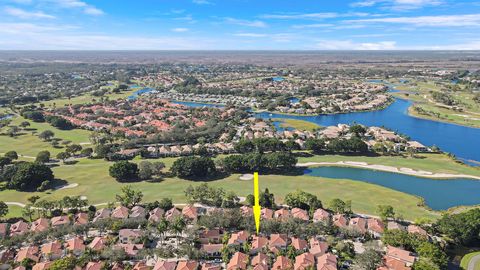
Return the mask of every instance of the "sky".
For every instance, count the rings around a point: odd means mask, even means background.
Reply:
[[[480,0],[312,0],[101,0],[0,0],[0,49],[5,50],[480,50]]]

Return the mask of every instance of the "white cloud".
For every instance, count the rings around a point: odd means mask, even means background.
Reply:
[[[334,24],[307,24],[303,25],[293,25],[292,28],[300,29],[311,28],[326,28],[334,26]]]
[[[61,31],[64,30],[75,29],[78,27],[67,25],[40,25],[29,23],[0,23],[0,33],[9,34],[17,34],[20,40],[23,35],[33,34],[47,32]]]
[[[410,10],[422,8],[428,6],[435,6],[443,4],[445,2],[442,0],[364,0],[362,1],[355,2],[350,5],[353,7],[371,7],[380,4],[382,7],[395,10]]]
[[[267,24],[262,21],[258,20],[244,20],[232,18],[225,18],[225,22],[232,24],[243,26],[254,27],[262,28],[267,27]]]
[[[250,33],[237,33],[232,35],[235,35],[233,36],[244,37],[248,37],[259,38],[268,36],[266,34]]]
[[[11,7],[5,7],[4,10],[6,14],[22,19],[53,19],[56,17],[45,13],[41,11],[27,11],[19,8]]]
[[[265,14],[260,16],[261,18],[270,19],[283,19],[287,20],[294,19],[322,19],[335,18],[339,16],[337,13],[305,13],[301,14]]]
[[[88,15],[91,15],[96,16],[105,14],[104,11],[98,8],[83,1],[75,0],[37,0],[40,2],[44,2],[48,3],[53,4],[61,8],[74,9],[79,9],[84,13]]]
[[[209,5],[213,4],[213,3],[207,0],[192,0],[192,3],[200,5]]]
[[[90,15],[95,15],[95,16],[99,15],[103,15],[104,13],[103,11],[95,7],[93,7],[89,6],[89,7],[84,8],[84,13]]]
[[[455,27],[476,26],[480,26],[480,14],[468,14],[466,15],[452,15],[430,16],[408,17],[400,17],[380,18],[366,19],[352,20],[344,21],[350,23],[384,23],[405,24],[409,24],[417,26],[442,27]]]
[[[433,45],[429,46],[413,47],[410,49],[423,50],[480,50],[480,40],[471,40],[473,41],[468,41],[463,43],[459,43],[447,45]]]
[[[174,28],[172,29],[171,30],[171,31],[176,32],[186,32],[190,30],[187,28]]]
[[[351,40],[322,40],[317,42],[315,46],[316,49],[325,50],[392,50],[396,49],[396,42],[392,41],[384,41],[373,43],[358,43]]]

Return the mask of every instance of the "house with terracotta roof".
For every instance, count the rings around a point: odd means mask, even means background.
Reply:
[[[251,265],[254,266],[258,265],[260,264],[268,267],[269,263],[269,257],[263,253],[258,253],[251,261]]]
[[[104,208],[97,210],[93,219],[93,222],[95,222],[102,219],[109,218],[111,214],[111,210],[107,208]]]
[[[50,267],[53,262],[48,261],[46,262],[40,262],[36,264],[32,267],[32,270],[46,270]]]
[[[89,217],[87,213],[81,212],[74,215],[74,224],[77,225],[83,225],[88,223],[89,221]]]
[[[31,223],[30,231],[38,233],[46,230],[50,228],[50,220],[45,218],[40,218]]]
[[[317,208],[313,215],[313,221],[316,222],[326,222],[330,220],[331,216],[331,214],[327,211],[321,208],[318,209]]]
[[[138,242],[143,235],[144,235],[142,230],[138,229],[122,229],[120,230],[119,231],[119,242],[123,244],[130,243],[134,243]]]
[[[104,264],[103,262],[90,262],[85,266],[85,270],[102,270],[102,268]]]
[[[176,261],[170,261],[162,260],[158,260],[155,265],[153,269],[154,270],[175,270],[177,263]]]
[[[269,242],[268,238],[261,236],[254,235],[252,238],[251,245],[250,254],[255,254],[259,252],[265,247],[267,246]]]
[[[392,246],[388,246],[387,249],[386,253],[384,257],[385,267],[386,265],[387,269],[398,270],[406,267],[410,268],[415,262],[417,258],[414,254],[409,251],[398,248]]]
[[[369,220],[368,218],[367,224],[368,232],[372,235],[377,238],[381,237],[385,229],[385,225],[384,224],[380,219],[374,218],[370,218]]]
[[[428,237],[428,234],[426,230],[425,230],[419,226],[412,224],[410,224],[407,228],[407,230],[409,233],[416,234],[423,236]]]
[[[273,264],[271,269],[274,270],[280,270],[289,269],[292,267],[292,263],[287,257],[283,256],[278,256]]]
[[[158,222],[162,219],[165,212],[162,208],[158,208],[158,207],[149,212],[149,222]]]
[[[307,211],[299,208],[292,208],[290,212],[292,217],[306,221],[310,220],[309,219],[309,216]]]
[[[317,270],[337,270],[337,260],[336,256],[331,253],[327,253],[317,258]]]
[[[250,234],[246,231],[238,231],[240,232],[232,233],[228,241],[228,245],[241,245],[247,241],[248,241],[249,235]]]
[[[29,227],[28,223],[25,222],[21,220],[11,225],[10,226],[10,236],[21,235],[27,232]]]
[[[397,222],[393,221],[389,221],[387,224],[387,229],[390,230],[406,230],[406,227],[403,225]]]
[[[144,248],[144,245],[142,244],[137,244],[128,243],[124,244],[119,244],[115,247],[123,249],[127,255],[131,257],[136,256],[138,252]]]
[[[197,207],[196,207],[192,205],[186,205],[182,210],[182,212],[183,216],[191,220],[197,220],[198,216],[198,211]]]
[[[311,254],[307,252],[308,253],[299,254],[301,255],[296,256],[294,266],[294,270],[304,270],[310,267],[314,267],[315,265],[315,257]]]
[[[178,217],[182,216],[181,212],[177,209],[174,207],[170,209],[165,213],[165,217],[168,221],[172,221],[173,220],[177,217]]]
[[[247,267],[249,259],[248,255],[240,252],[236,252],[232,257],[227,265],[227,270],[237,270],[241,269],[243,270],[247,269]]]
[[[127,219],[129,216],[129,210],[127,207],[123,206],[118,206],[113,210],[111,214],[111,218],[120,219]]]
[[[145,262],[141,261],[139,262],[137,262],[134,266],[132,270],[151,270],[151,267],[147,265],[146,264]]]
[[[64,215],[60,216],[54,217],[52,217],[50,221],[52,227],[57,227],[66,225],[70,224],[70,220],[68,216]]]
[[[39,262],[39,248],[36,246],[27,246],[29,247],[24,247],[20,249],[15,257],[15,261],[17,262],[21,262],[25,259],[30,259],[35,262]]]
[[[274,212],[273,210],[266,208],[262,208],[261,211],[261,218],[265,220],[268,220],[273,218]]]
[[[179,261],[177,265],[176,270],[196,270],[198,266],[198,262],[194,261],[190,261],[182,260],[183,261]]]
[[[327,242],[321,241],[320,241],[317,239],[312,237],[309,241],[309,245],[310,247],[309,251],[314,257],[318,257],[324,254],[328,251],[329,246]]]
[[[135,206],[131,209],[130,213],[129,218],[134,219],[144,219],[146,215],[146,209],[141,206]]]
[[[300,238],[292,237],[291,238],[291,245],[298,251],[303,251],[307,249],[308,248],[308,244],[306,240]]]
[[[288,238],[286,234],[271,234],[270,237],[269,245],[271,248],[274,247],[281,249],[285,249],[288,245]]]
[[[91,249],[97,251],[101,251],[105,248],[107,243],[107,239],[104,237],[96,236],[88,246]]]
[[[223,237],[223,230],[221,230],[217,228],[218,229],[205,229],[199,232],[199,239],[200,243],[204,244],[211,243],[220,243]]]
[[[50,260],[55,260],[61,258],[63,254],[64,256],[63,248],[62,244],[57,240],[42,245],[40,250],[42,254],[43,258],[47,258]]]
[[[360,233],[365,234],[367,230],[367,223],[365,218],[359,217],[354,217],[356,218],[351,218],[349,223],[349,227],[354,230]]]
[[[77,256],[80,256],[85,251],[85,247],[83,239],[79,237],[75,237],[68,240],[67,240],[65,245],[67,250]]]
[[[345,216],[341,214],[337,214],[332,217],[333,223],[334,225],[338,227],[343,228],[347,227],[347,223],[348,221],[345,217]]]
[[[287,209],[281,208],[283,209],[276,210],[274,213],[274,218],[281,220],[286,220],[291,217],[290,213]]]
[[[223,249],[223,244],[214,244],[206,243],[208,244],[203,244],[201,245],[201,249],[208,257],[213,258],[218,258],[222,256],[222,254],[221,250]]]

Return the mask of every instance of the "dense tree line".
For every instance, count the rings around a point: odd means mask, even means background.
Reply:
[[[261,153],[268,152],[285,151],[287,148],[285,144],[277,138],[256,138],[252,140],[242,139],[234,145],[236,151],[240,153],[246,153],[257,152]]]
[[[293,208],[300,208],[309,211],[314,211],[319,208],[322,208],[322,203],[318,198],[318,197],[305,191],[297,190],[297,191],[287,194],[285,198],[285,203],[289,206]]]
[[[217,172],[215,165],[212,159],[208,157],[187,156],[189,157],[182,157],[175,160],[170,170],[176,176],[182,178],[189,179],[202,178],[214,176]]]
[[[8,189],[13,189],[23,191],[45,190],[54,178],[52,170],[47,166],[40,163],[24,162],[19,162],[17,163],[3,166],[0,177],[0,182],[5,182]]]
[[[278,172],[287,172],[295,168],[297,162],[297,158],[293,154],[289,152],[283,152],[261,153],[256,152],[252,153],[239,155],[232,155],[225,157],[222,161],[222,165],[225,171],[232,173],[246,173],[259,172],[263,173]]]
[[[238,196],[233,192],[226,192],[224,189],[211,186],[205,183],[195,187],[189,186],[185,191],[185,195],[189,203],[199,203],[211,206],[226,208],[233,208],[238,206],[239,200]]]
[[[445,214],[442,218],[438,220],[435,227],[438,231],[446,235],[456,243],[464,245],[473,246],[480,243],[480,209],[476,208],[462,213],[454,214]]]
[[[312,150],[314,153],[319,154],[328,152],[331,153],[366,153],[369,151],[366,143],[362,141],[360,137],[354,136],[350,138],[338,138],[330,139],[328,142],[324,139],[309,139],[305,142],[305,146],[308,150]]]

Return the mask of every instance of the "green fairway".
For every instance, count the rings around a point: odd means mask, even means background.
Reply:
[[[311,122],[301,120],[289,119],[273,118],[272,121],[275,121],[280,122],[280,127],[285,128],[291,128],[299,130],[305,130],[312,131],[321,127],[321,126]]]
[[[303,175],[297,176],[263,175],[260,180],[261,189],[267,187],[276,195],[277,201],[281,202],[286,194],[295,190],[300,189],[316,194],[325,203],[334,198],[340,198],[346,200],[352,200],[353,209],[357,212],[376,215],[375,208],[380,204],[389,204],[394,206],[397,213],[410,220],[422,217],[435,218],[439,216],[438,212],[429,211],[416,205],[420,200],[413,196],[375,185],[349,180],[332,181],[327,179]],[[61,190],[38,193],[31,193],[8,190],[0,192],[0,197],[5,201],[26,202],[27,198],[33,195],[38,195],[45,199],[58,199],[68,195],[79,195],[86,196],[92,204],[104,203],[114,201],[115,194],[120,192],[121,187],[125,185],[116,181],[108,175],[108,168],[112,163],[101,160],[82,159],[77,165],[63,165],[53,168],[56,177],[65,180],[70,184],[77,183],[77,187]],[[349,157],[333,155],[334,156],[317,156],[309,158],[301,158],[300,162],[317,161],[359,160],[375,164],[407,166],[412,168],[452,173],[469,173],[479,175],[478,170],[458,164],[443,155],[429,155],[424,159],[416,159],[396,157]],[[200,183],[176,178],[168,178],[158,183],[144,182],[130,183],[133,187],[143,192],[145,201],[158,200],[165,197],[170,197],[177,203],[185,203],[184,190],[189,184],[196,185]],[[240,196],[246,196],[252,192],[252,181],[239,181],[239,175],[232,175],[227,178],[209,182],[215,186],[234,191]],[[169,167],[175,158],[159,159]]]
[[[70,141],[76,144],[82,144],[85,148],[90,144],[89,139],[90,131],[78,129],[70,130],[60,130],[46,123],[36,123],[32,121],[29,121],[31,125],[26,131],[21,131],[19,136],[14,137],[4,136],[0,136],[0,152],[4,153],[12,150],[16,151],[20,155],[28,157],[34,157],[39,151],[46,150],[50,151],[53,155],[64,150],[61,148],[55,148],[48,142],[43,141],[36,136],[43,131],[50,130],[54,132],[56,138]],[[11,125],[18,125],[22,122],[28,120],[20,116],[17,116],[13,118]],[[4,128],[5,131],[7,128]]]

